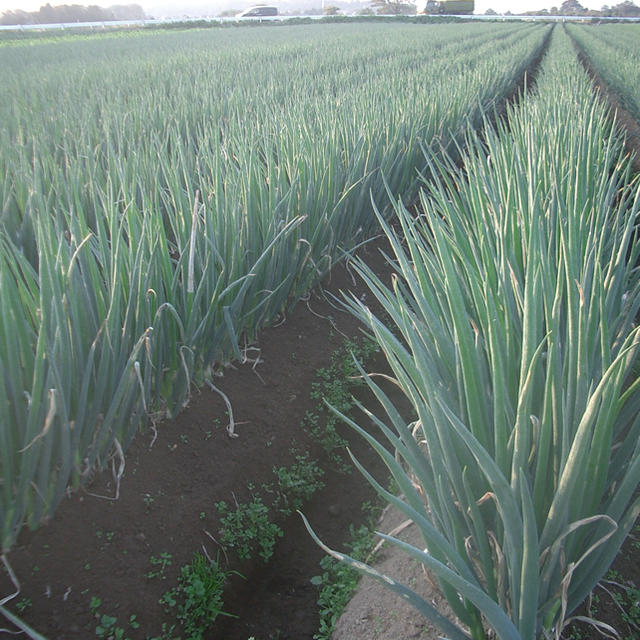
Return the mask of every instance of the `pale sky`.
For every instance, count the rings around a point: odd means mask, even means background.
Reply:
[[[526,11],[560,6],[563,0],[476,0],[476,13],[484,13],[489,7],[501,13],[508,11],[515,14]],[[160,14],[159,7],[170,5],[179,8],[183,3],[165,0],[48,0],[53,6],[65,4],[96,4],[100,6],[135,3],[141,5],[145,11],[151,15]],[[40,6],[46,4],[46,0],[0,0],[0,11],[20,9],[27,11],[38,10]],[[204,8],[203,13],[215,15],[228,6],[230,0],[212,0],[208,2],[200,2],[191,0],[183,4],[191,6],[198,4]],[[587,8],[598,9],[604,4],[614,5],[622,0],[581,0],[581,4]],[[255,4],[266,3],[266,0],[236,0],[230,4],[239,9]],[[269,0],[269,2],[278,5],[278,0]],[[322,0],[318,0],[319,7]]]

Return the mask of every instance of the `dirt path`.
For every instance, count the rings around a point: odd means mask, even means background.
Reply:
[[[331,640],[436,640],[442,633],[408,603],[372,578],[363,577],[354,596],[345,609],[336,626]],[[434,582],[417,563],[390,545],[384,545],[376,555],[374,566],[381,572],[412,588],[416,593],[451,619],[456,619]],[[387,509],[377,527],[380,531],[394,536],[419,548],[424,545],[418,528],[404,519],[403,514],[394,509]]]
[[[90,487],[64,500],[52,521],[35,532],[24,531],[8,557],[21,585],[21,593],[9,606],[15,612],[18,604],[27,623],[51,640],[85,640],[93,636],[102,614],[114,617],[129,639],[162,638],[162,624],[172,624],[157,601],[176,583],[179,569],[204,545],[214,557],[219,550],[208,534],[217,537],[220,523],[214,502],[248,501],[250,483],[257,487],[274,480],[272,468],[291,464],[295,454],[308,450],[325,470],[325,486],[303,509],[320,536],[331,545],[341,546],[349,536],[349,525],[364,522],[361,504],[375,496],[360,474],[333,471],[322,450],[301,427],[306,412],[316,409],[318,401],[308,397],[318,368],[329,366],[331,354],[344,343],[344,335],[361,335],[356,319],[314,294],[307,303],[301,301],[281,326],[265,330],[259,338],[261,364],[229,367],[215,384],[231,399],[239,437],[231,440],[226,433],[226,408],[221,396],[207,389],[194,393],[189,406],[175,421],[158,425],[155,443],[151,432],[140,435],[128,451],[118,500],[111,500],[116,487],[109,471],[98,476]],[[239,571],[246,577],[232,579],[226,592],[224,610],[239,617],[220,618],[212,637],[228,640],[266,639],[311,639],[318,628],[317,589],[309,580],[320,572],[319,561],[325,555],[309,536],[296,514],[279,523],[285,531],[270,562],[232,563],[228,567]],[[350,290],[360,296],[366,293],[342,265],[333,271],[326,293]],[[376,468],[377,460],[357,439],[352,442],[367,465]],[[0,599],[14,590],[5,572],[0,569]],[[367,259],[381,268],[384,261],[376,248],[367,250]],[[101,604],[92,610],[91,598],[100,598]],[[133,614],[137,628],[127,623]]]

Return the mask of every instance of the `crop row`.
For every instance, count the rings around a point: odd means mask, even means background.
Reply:
[[[424,150],[452,146],[466,126],[509,93],[543,43],[548,28],[528,25],[487,25],[427,27],[416,25],[328,25],[295,28],[100,36],[40,43],[18,42],[0,46],[0,83],[9,99],[0,103],[0,516],[1,547],[8,550],[25,520],[33,527],[51,514],[69,485],[78,487],[94,468],[123,453],[141,424],[175,414],[188,400],[190,386],[210,379],[217,361],[246,357],[242,344],[283,313],[347,251],[366,239],[376,223],[369,200],[384,201],[383,175],[392,193],[410,197],[425,162]]]
[[[620,97],[623,106],[640,122],[640,27],[635,24],[611,25],[599,25],[598,27],[570,24],[567,29],[608,86]]]
[[[581,604],[609,567],[640,511],[636,490],[640,479],[640,378],[638,374],[640,285],[637,219],[640,212],[640,181],[632,176],[622,137],[590,83],[564,30],[555,30],[534,91],[482,137],[473,134],[460,171],[451,163],[435,163],[431,180],[420,194],[419,215],[410,215],[400,201],[396,206],[401,232],[384,224],[393,252],[391,288],[360,261],[358,269],[387,314],[379,319],[358,299],[349,301],[352,309],[378,341],[393,370],[396,382],[413,406],[417,420],[409,425],[373,377],[368,382],[377,399],[376,435],[348,420],[379,453],[401,490],[397,497],[358,465],[379,493],[418,525],[425,542],[420,549],[388,536],[382,536],[434,574],[457,619],[448,620],[410,589],[332,550],[328,552],[379,579],[438,624],[448,638],[457,640],[559,638],[571,612]]]

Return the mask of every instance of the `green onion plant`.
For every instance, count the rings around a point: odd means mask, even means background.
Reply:
[[[637,230],[640,196],[638,180],[632,178],[619,133],[602,103],[598,100],[563,31],[556,29],[534,91],[480,135],[470,132],[461,170],[450,162],[434,160],[415,215],[396,202],[397,226],[380,219],[390,243],[391,282],[385,283],[360,261],[357,268],[386,314],[379,318],[358,298],[347,303],[379,343],[393,372],[393,381],[411,403],[413,415],[402,415],[376,375],[367,378],[378,408],[361,406],[374,425],[374,431],[345,418],[381,456],[401,492],[394,496],[355,459],[355,463],[380,494],[416,524],[424,540],[419,548],[387,535],[379,534],[435,575],[456,619],[448,619],[406,586],[337,551],[326,551],[376,578],[431,618],[450,639],[498,637],[504,640],[559,637],[570,613],[583,601],[608,568],[640,511],[636,490],[640,479],[640,394],[636,363],[640,339],[635,321],[640,305]]]
[[[467,122],[479,122],[481,112],[509,93],[544,42],[549,27],[523,24],[429,25],[386,24],[326,25],[103,34],[90,37],[11,41],[0,47],[0,81],[7,99],[0,102],[0,516],[0,547],[8,551],[25,520],[32,528],[51,514],[69,486],[75,487],[127,445],[146,422],[175,415],[188,401],[191,387],[208,381],[217,362],[243,358],[242,347],[309,290],[343,254],[370,237],[377,224],[369,196],[385,201],[384,173],[393,192],[410,200],[426,163],[422,148],[448,147],[460,138]]]
[[[567,24],[565,28],[590,63],[628,111],[640,122],[640,25],[633,23],[626,24],[607,24],[596,26]]]

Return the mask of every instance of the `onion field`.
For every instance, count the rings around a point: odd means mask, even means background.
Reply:
[[[8,549],[25,520],[33,527],[51,514],[69,485],[76,486],[115,450],[124,450],[142,424],[176,413],[188,398],[190,385],[209,379],[216,362],[243,357],[242,349],[262,326],[272,323],[344,254],[368,238],[375,223],[370,201],[384,202],[385,182],[392,193],[410,196],[425,165],[423,148],[452,148],[469,122],[479,124],[482,113],[505,97],[541,46],[548,28],[513,25],[436,28],[337,25],[325,28],[211,30],[157,35],[119,35],[0,47],[0,83],[8,99],[0,105],[1,226],[0,247],[0,425],[0,527],[3,549]]]
[[[619,96],[624,107],[634,116],[636,120],[640,121],[640,27],[635,24],[625,24],[623,25],[602,25],[596,29],[582,25],[569,25],[567,29],[571,36],[578,44],[591,63],[610,88]]]
[[[608,569],[640,512],[640,412],[638,227],[640,187],[619,129],[577,58],[570,35],[639,119],[636,25],[562,26],[516,22],[431,25],[363,23],[108,34],[0,44],[0,286],[0,529],[2,553],[9,553],[21,529],[49,519],[67,491],[83,485],[96,468],[123,460],[136,433],[158,429],[187,405],[191,389],[210,383],[225,361],[246,361],[260,329],[286,320],[287,313],[332,267],[382,230],[390,243],[390,286],[358,258],[353,263],[385,314],[377,318],[361,298],[346,298],[346,304],[381,347],[396,383],[416,414],[410,425],[375,377],[363,374],[378,403],[363,408],[375,427],[342,416],[381,456],[401,493],[354,462],[382,496],[420,527],[423,548],[387,538],[433,574],[457,619],[448,620],[414,592],[338,551],[327,552],[388,584],[455,640],[560,638],[566,621]],[[613,64],[621,51],[630,64]],[[231,415],[227,435],[236,437]]]
[[[556,29],[532,93],[481,139],[472,135],[463,157],[464,172],[447,163],[440,164],[420,195],[420,215],[412,216],[400,201],[395,206],[402,231],[384,225],[393,248],[394,287],[388,288],[361,262],[359,268],[389,318],[377,318],[357,299],[349,303],[383,348],[397,381],[416,411],[417,420],[408,425],[373,377],[368,382],[380,403],[378,436],[349,421],[383,457],[403,497],[394,496],[369,475],[381,494],[421,528],[424,550],[383,535],[434,573],[458,620],[447,620],[403,584],[389,586],[437,623],[449,639],[486,638],[490,630],[501,639],[560,637],[568,618],[601,579],[640,512],[640,499],[633,496],[640,479],[640,380],[636,363],[640,337],[636,319],[640,305],[637,229],[640,201],[639,179],[632,177],[623,145],[564,31]],[[384,581],[374,570],[361,569]],[[347,562],[355,561],[326,549]]]

